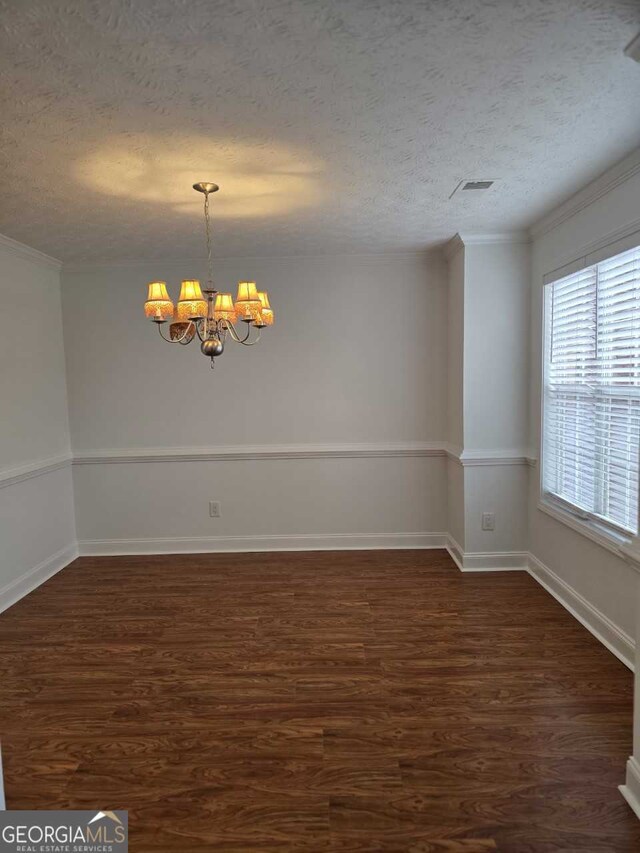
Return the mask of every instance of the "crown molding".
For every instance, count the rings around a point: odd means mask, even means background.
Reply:
[[[50,256],[11,238],[4,235],[0,234],[0,250],[13,255],[51,269],[60,270],[62,267],[62,262]]]
[[[491,233],[474,233],[462,232],[457,235],[465,245],[483,245],[506,244],[528,244],[531,240],[529,233],[525,229],[516,231]]]
[[[447,260],[451,260],[456,254],[464,249],[464,243],[461,237],[457,232],[448,242],[446,242],[442,248],[442,252]]]
[[[227,266],[242,264],[258,263],[262,265],[286,266],[303,262],[310,264],[325,264],[338,261],[357,264],[372,265],[402,263],[413,263],[440,256],[441,245],[433,245],[419,251],[356,253],[278,256],[216,256],[216,266],[223,269]],[[154,266],[165,268],[171,266],[203,269],[207,260],[202,256],[197,257],[171,258],[153,258],[118,261],[71,262],[62,264],[64,273],[75,273],[114,269],[138,269]]]
[[[640,147],[631,153],[553,209],[533,223],[529,230],[530,235],[534,238],[538,238],[552,230],[584,209],[620,185],[624,183],[640,172]]]
[[[520,231],[488,233],[480,233],[458,232],[441,248],[447,260],[453,258],[456,254],[467,246],[482,245],[523,244],[527,244],[531,242],[531,238],[528,231],[518,230]]]
[[[636,61],[636,62],[640,62],[640,31],[624,49],[624,54],[628,57]]]
[[[638,218],[596,240],[592,241],[584,246],[579,257],[584,257],[603,249],[604,249],[617,242],[640,232],[640,218]]]

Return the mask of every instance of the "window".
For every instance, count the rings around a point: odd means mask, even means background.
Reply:
[[[545,361],[543,427],[543,491],[568,505],[584,518],[597,520],[627,533],[637,533],[640,424],[640,251],[638,247],[552,282],[545,287]]]

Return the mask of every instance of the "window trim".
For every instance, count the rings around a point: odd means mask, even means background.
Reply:
[[[566,276],[592,266],[598,267],[600,263],[625,252],[640,247],[640,232],[635,231],[623,240],[617,241],[592,253],[558,268],[542,277],[541,332],[540,364],[541,372],[540,399],[538,497],[537,508],[541,511],[617,555],[623,556],[622,552],[634,539],[640,537],[640,528],[636,534],[577,506],[544,488],[544,437],[547,367],[547,328],[549,304],[547,289]]]
[[[542,512],[589,539],[602,547],[619,556],[622,548],[629,546],[634,537],[627,530],[623,535],[607,523],[590,517],[584,518],[567,502],[563,502],[541,488],[541,492],[537,507]]]

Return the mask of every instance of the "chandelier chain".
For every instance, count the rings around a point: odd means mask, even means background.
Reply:
[[[213,281],[212,249],[209,209],[209,193],[205,192],[204,208],[207,251],[208,272],[210,289],[214,290]]]

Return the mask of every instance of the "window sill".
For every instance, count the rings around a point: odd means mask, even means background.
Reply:
[[[628,549],[633,537],[621,534],[591,519],[583,519],[563,506],[548,499],[540,498],[538,505],[538,509],[553,518],[559,521],[619,557],[627,560]]]

